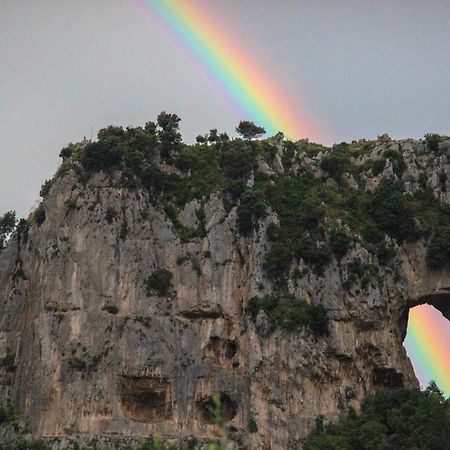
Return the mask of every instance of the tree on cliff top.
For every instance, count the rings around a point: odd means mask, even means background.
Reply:
[[[253,139],[259,137],[261,137],[267,131],[262,127],[260,127],[254,124],[253,122],[249,121],[241,121],[236,129],[237,133],[245,139]]]

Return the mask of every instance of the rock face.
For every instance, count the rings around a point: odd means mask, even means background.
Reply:
[[[450,271],[427,268],[425,242],[396,246],[396,270],[382,265],[358,243],[339,261],[334,257],[320,276],[307,269],[302,260],[289,269],[289,292],[326,308],[330,319],[328,336],[316,337],[305,328],[294,333],[271,328],[264,310],[254,320],[244,311],[249,298],[271,292],[273,286],[263,270],[264,256],[270,246],[266,233],[268,225],[277,221],[275,212],[264,217],[251,237],[240,237],[236,224],[236,208],[227,211],[220,196],[212,195],[203,201],[205,236],[183,241],[168,216],[152,202],[147,192],[116,187],[118,174],[99,172],[83,184],[73,168],[56,180],[43,204],[45,221],[30,226],[26,237],[14,235],[0,258],[0,357],[14,359],[13,367],[3,367],[3,389],[34,436],[62,438],[94,435],[144,437],[153,434],[185,441],[194,435],[198,440],[215,438],[219,431],[213,415],[213,395],[221,395],[222,415],[228,429],[251,449],[301,449],[301,442],[314,427],[318,415],[330,421],[349,406],[357,408],[364,397],[379,388],[419,386],[402,343],[406,332],[408,308],[421,303],[432,303],[450,319]],[[409,189],[414,190],[424,176],[442,202],[450,203],[449,193],[438,188],[437,172],[450,173],[446,159],[419,155],[420,142],[405,141],[402,146],[407,167],[402,176]],[[364,286],[358,281],[348,288],[346,263],[357,258],[377,266],[378,277]],[[197,228],[198,200],[187,203],[177,217],[184,227]],[[305,156],[293,171],[308,171],[320,176],[320,156]],[[161,269],[173,274],[168,284],[159,289],[149,285],[148,278]],[[383,173],[363,180],[369,190],[382,178],[395,176],[387,163]],[[264,170],[280,173],[282,155],[275,156],[276,166]]]

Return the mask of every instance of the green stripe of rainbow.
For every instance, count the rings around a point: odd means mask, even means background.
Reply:
[[[269,134],[274,134],[279,131],[283,131],[286,135],[292,138],[298,138],[307,136],[318,137],[315,129],[301,112],[297,110],[290,100],[288,95],[283,92],[279,82],[269,75],[267,66],[262,69],[237,41],[232,38],[232,31],[219,21],[205,6],[206,1],[199,8],[199,2],[186,0],[134,0],[139,4],[154,12],[178,38],[178,44],[189,48],[199,62],[214,78],[245,114],[258,124],[264,126]]]
[[[408,325],[408,332],[405,341],[405,346],[418,376],[423,385],[428,381],[434,380],[446,396],[450,396],[450,328],[447,320],[435,309],[428,305],[421,305],[410,310]]]

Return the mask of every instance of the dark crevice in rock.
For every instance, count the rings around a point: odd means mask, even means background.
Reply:
[[[389,388],[399,388],[404,386],[403,381],[404,375],[392,368],[375,368],[373,372],[373,381],[374,385]]]
[[[125,417],[138,422],[156,422],[171,418],[172,414],[171,393],[171,384],[167,379],[156,377],[135,377],[121,376],[119,382],[119,390],[122,409]]]
[[[216,309],[210,308],[195,307],[190,309],[182,311],[178,314],[181,316],[188,319],[214,319],[223,318],[224,316],[223,312],[218,308]]]
[[[207,424],[216,424],[216,411],[217,407],[215,404],[212,396],[208,396],[197,401],[196,404],[197,410],[199,414],[202,421]],[[237,412],[237,405],[227,394],[222,392],[220,395],[220,415],[221,419],[225,422],[229,422],[236,416]]]

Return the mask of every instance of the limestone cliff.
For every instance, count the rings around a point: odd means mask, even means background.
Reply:
[[[89,170],[73,156],[68,156],[52,183],[38,212],[13,235],[0,257],[0,355],[4,362],[1,375],[3,395],[10,400],[33,436],[67,439],[92,436],[141,438],[153,434],[187,443],[217,438],[221,431],[214,419],[212,396],[220,393],[223,419],[234,440],[250,449],[301,449],[301,442],[313,428],[319,415],[330,421],[349,406],[357,408],[363,398],[374,390],[399,386],[419,386],[402,343],[406,332],[408,308],[426,301],[433,304],[450,318],[450,272],[444,263],[430,269],[429,248],[433,233],[402,241],[386,234],[383,239],[393,253],[387,263],[348,222],[338,217],[334,223],[349,240],[344,252],[333,252],[318,269],[304,257],[291,257],[282,276],[271,276],[266,256],[277,240],[267,231],[284,225],[274,206],[267,202],[264,215],[253,211],[251,231],[239,231],[243,193],[235,201],[221,191],[193,196],[169,209],[151,189],[125,184],[121,167]],[[245,178],[245,189],[253,189],[260,176],[272,187],[281,177],[294,179],[305,174],[321,183],[330,193],[344,190],[372,192],[386,179],[401,183],[405,196],[428,190],[439,204],[450,204],[449,165],[446,154],[448,141],[439,142],[439,152],[431,152],[424,141],[392,141],[385,137],[369,144],[357,142],[342,150],[350,163],[337,175],[323,162],[340,149],[310,148],[311,144],[268,141],[270,148],[254,155],[256,163]],[[328,333],[314,334],[307,325],[288,330],[274,322],[263,307],[251,315],[246,308],[250,299],[271,294],[298,298],[327,309]],[[185,169],[154,155],[154,163],[165,175],[189,176]],[[323,241],[332,239],[330,212],[319,219],[324,228]],[[400,155],[403,166],[396,170]]]

